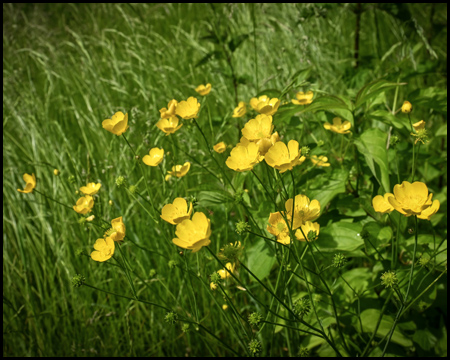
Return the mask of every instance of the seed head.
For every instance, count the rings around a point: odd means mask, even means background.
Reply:
[[[178,315],[175,313],[171,311],[172,312],[168,312],[165,316],[164,321],[170,324],[174,325],[178,320]]]
[[[262,346],[260,342],[256,339],[252,339],[254,340],[251,340],[248,346],[248,347],[250,351],[253,356],[257,356],[261,351],[262,350]]]
[[[262,315],[261,314],[257,312],[253,312],[253,313],[249,315],[248,320],[251,326],[258,327],[262,319]]]
[[[126,181],[124,177],[122,176],[118,176],[116,179],[116,185],[119,187],[121,187],[125,185]]]
[[[335,254],[332,265],[333,266],[337,268],[343,267],[346,264],[347,260],[344,254]]]
[[[385,286],[387,288],[396,286],[398,283],[398,279],[396,273],[392,271],[388,271],[384,273],[383,273],[381,277],[381,284]]]
[[[85,277],[83,275],[77,274],[72,279],[72,286],[75,287],[81,287],[85,282]]]
[[[295,314],[301,318],[302,318],[309,313],[311,306],[308,298],[304,297],[304,298],[299,299],[294,302],[294,308],[293,310]]]
[[[246,232],[250,230],[251,229],[250,225],[246,222],[242,221],[239,221],[236,225],[236,232],[241,235]]]

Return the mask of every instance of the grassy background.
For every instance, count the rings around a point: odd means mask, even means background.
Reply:
[[[103,184],[95,209],[106,221],[124,215],[128,235],[138,244],[164,255],[160,256],[126,245],[125,251],[143,280],[136,279],[143,297],[189,312],[198,307],[202,321],[241,354],[245,355],[245,346],[230,329],[220,296],[209,294],[207,276],[218,268],[213,261],[202,262],[201,274],[204,281],[197,283],[197,306],[187,290],[189,279],[183,270],[184,262],[169,242],[173,229],[167,224],[156,225],[127,193],[114,185],[118,175],[126,176],[130,184],[137,183],[140,175],[125,142],[101,128],[101,122],[119,109],[130,114],[129,142],[142,157],[156,144],[172,152],[171,142],[155,127],[161,109],[173,98],[180,100],[195,95],[195,86],[211,82],[213,89],[207,100],[207,115],[200,119],[210,145],[222,140],[231,145],[238,141],[238,130],[230,115],[237,100],[248,102],[251,97],[268,89],[284,89],[298,73],[317,94],[326,93],[353,98],[362,86],[380,77],[408,84],[399,88],[397,108],[406,98],[418,106],[412,117],[427,120],[432,132],[443,132],[423,153],[424,165],[419,167],[419,176],[446,201],[446,173],[441,156],[446,156],[447,8],[445,4],[338,5],[293,4],[223,5],[182,4],[114,5],[21,5],[3,4],[3,356],[140,356],[231,355],[202,332],[182,333],[178,327],[171,327],[162,321],[165,311],[99,293],[87,288],[73,289],[70,280],[75,273],[84,273],[88,282],[117,293],[131,295],[125,276],[107,263],[95,263],[84,256],[76,257],[75,251],[81,248],[88,255],[95,240],[102,235],[95,227],[80,226],[76,214],[36,194],[20,194],[23,173],[36,173],[40,191],[71,206],[77,201],[76,189],[92,180]],[[209,190],[203,185],[217,180],[194,163],[188,177],[162,190],[161,175],[157,169],[147,169],[155,196],[155,205],[160,208],[176,196],[198,195],[199,190]],[[217,252],[224,244],[241,239],[234,231],[234,224],[240,219],[241,211],[226,197],[223,206],[211,208],[204,199],[202,211],[213,210],[211,248]],[[195,128],[186,124],[173,137],[176,144],[186,152],[165,159],[166,168],[193,158],[211,170],[215,166]],[[286,339],[284,332],[276,332],[267,355],[293,354],[301,339]],[[232,55],[233,72],[220,53],[222,44],[214,40],[222,34],[224,42],[243,40]],[[277,131],[292,139],[302,128],[300,122],[276,123]],[[372,125],[387,131],[388,125],[375,123],[359,114],[366,127]],[[241,311],[255,309],[257,305],[243,298]],[[259,200],[257,187],[247,183],[252,199]],[[355,57],[355,32],[360,35],[357,67]],[[314,136],[307,131],[304,144],[314,144]],[[410,170],[411,161],[399,164],[404,174]],[[180,266],[171,270],[167,264],[170,259],[178,261]],[[392,105],[392,100],[381,97],[379,103]],[[59,178],[53,175],[54,167],[62,170]],[[431,154],[438,154],[441,160],[433,162]],[[76,176],[75,185],[67,180],[70,175]],[[156,269],[157,275],[150,279],[150,269]],[[357,17],[360,10],[360,27],[358,32]],[[216,156],[223,163],[227,157]]]

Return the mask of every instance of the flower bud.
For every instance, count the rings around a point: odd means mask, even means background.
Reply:
[[[112,200],[108,200],[110,201],[108,202],[110,206],[114,206],[112,205],[114,204]]]
[[[391,135],[390,141],[390,145],[392,148],[396,148],[395,147],[400,141],[399,137],[395,135],[393,135],[392,137]]]
[[[85,277],[83,275],[77,274],[72,279],[72,286],[75,287],[81,287],[85,282]]]
[[[126,182],[124,177],[122,176],[118,176],[120,177],[117,177],[116,181],[116,185],[119,187],[121,187],[125,185],[125,181]]]
[[[301,155],[304,156],[308,156],[310,153],[310,148],[308,146],[305,146],[301,147]]]
[[[73,184],[77,181],[76,180],[74,175],[70,175],[68,178],[69,183]]]
[[[168,263],[168,265],[170,269],[174,269],[178,265],[177,261],[173,260],[170,260]]]
[[[134,185],[130,185],[128,189],[130,193],[134,195],[136,193],[137,187]]]
[[[54,173],[55,176],[59,176],[60,175],[60,171],[58,169],[54,169],[53,173]]]
[[[411,103],[408,101],[404,101],[404,102],[401,109],[403,113],[409,113],[411,112],[413,108]]]

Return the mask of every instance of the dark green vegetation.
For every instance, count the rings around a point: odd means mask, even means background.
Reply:
[[[305,194],[311,199],[320,199],[322,206],[316,260],[333,294],[340,323],[337,327],[330,298],[316,275],[309,273],[314,299],[324,329],[342,355],[382,355],[387,335],[401,306],[396,293],[381,286],[380,275],[391,269],[397,272],[402,294],[406,291],[414,244],[414,217],[375,214],[370,202],[375,195],[392,191],[393,186],[411,178],[413,163],[413,143],[408,117],[398,110],[405,99],[413,103],[412,121],[426,120],[429,142],[415,147],[416,161],[415,180],[425,182],[442,207],[430,221],[419,220],[417,259],[429,259],[416,264],[409,300],[418,299],[402,315],[385,354],[400,356],[447,356],[447,299],[446,250],[447,240],[447,4],[217,5],[3,5],[3,356],[216,356],[249,355],[248,345],[252,339],[260,340],[263,356],[296,356],[300,347],[309,349],[309,355],[336,356],[336,351],[323,340],[296,330],[304,329],[280,303],[279,298],[293,309],[295,301],[309,294],[293,258],[288,266],[279,266],[286,249],[248,233],[241,236],[234,231],[237,221],[248,220],[247,207],[262,230],[274,206],[251,172],[235,173],[224,166],[228,152],[214,155],[237,189],[248,189],[240,203],[213,160],[199,131],[188,122],[171,137],[178,149],[155,126],[161,109],[172,99],[183,100],[196,95],[195,86],[210,82],[213,89],[205,100],[199,122],[210,145],[223,141],[234,146],[240,137],[238,130],[251,115],[239,120],[230,117],[236,103],[264,94],[290,101],[297,91],[314,90],[316,100],[308,107],[282,106],[274,117],[275,130],[286,140],[294,139],[311,148],[314,155],[327,155],[332,167],[304,172],[311,162],[295,168],[296,194]],[[124,176],[145,195],[144,181],[126,142],[101,128],[101,122],[118,110],[129,113],[130,122],[126,137],[141,158],[155,145],[166,149],[165,169],[191,160],[192,168],[186,177],[164,185],[158,168],[145,168],[158,210],[177,196],[198,198],[195,210],[204,212],[212,220],[211,250],[216,255],[225,244],[241,240],[244,247],[237,275],[249,291],[239,290],[232,278],[225,284],[230,309],[223,311],[224,298],[220,291],[209,290],[209,275],[222,267],[206,249],[182,256],[170,241],[175,228],[161,220],[157,225],[137,202],[150,206],[114,183],[117,176]],[[169,307],[203,326],[185,333],[180,322],[172,325],[164,321],[167,311],[150,305],[104,293],[87,287],[72,288],[72,276],[84,274],[87,284],[128,297],[133,296],[126,274],[111,261],[97,263],[87,256],[104,231],[91,224],[79,225],[79,215],[35,193],[20,194],[23,173],[36,173],[38,190],[71,207],[79,197],[74,192],[90,181],[103,183],[95,207],[97,222],[123,216],[130,239],[122,248],[133,270],[132,281],[140,298]],[[353,123],[353,135],[344,137],[324,130],[322,124],[337,115]],[[268,323],[260,329],[245,322],[249,314],[258,311]],[[343,268],[330,267],[335,254],[344,254],[348,260]],[[304,256],[305,267],[316,270],[309,251]],[[271,176],[262,163],[254,171],[261,177]],[[315,316],[311,311],[303,320],[318,328]],[[398,136],[401,142],[394,148],[387,146],[389,137]],[[250,292],[277,314],[289,320],[279,319],[251,296]],[[288,172],[284,177],[289,195],[294,193]],[[375,338],[371,337],[382,311],[384,315]],[[393,243],[399,244],[398,257],[392,258]],[[243,266],[248,267],[263,283],[256,282]],[[295,242],[300,254],[306,243]],[[54,167],[61,171],[59,178],[53,175]]]

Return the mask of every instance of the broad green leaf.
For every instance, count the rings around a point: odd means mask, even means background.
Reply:
[[[359,152],[364,155],[366,162],[375,178],[377,179],[380,185],[384,188],[384,192],[390,192],[391,190],[390,186],[389,173],[386,145],[387,139],[387,134],[376,128],[366,130],[360,137],[359,140],[355,140],[354,142]]]
[[[380,309],[366,309],[361,314],[361,319],[363,326],[363,331],[367,333],[371,334],[375,331],[375,327],[378,321],[380,314]],[[384,314],[383,316],[375,337],[382,338],[387,335],[390,331],[392,327],[394,321],[392,317],[388,315]],[[401,333],[399,326],[397,326],[392,336],[391,341],[395,343],[405,347],[409,347],[413,345],[413,341]]]
[[[396,129],[409,128],[409,122],[407,118],[408,117],[397,117],[391,113],[385,110],[376,110],[367,115],[366,116],[367,119],[380,121],[384,123],[392,126],[396,128]]]
[[[324,252],[349,251],[354,251],[363,247],[364,246],[364,242],[361,236],[362,226],[360,223],[352,223],[341,221],[325,227],[320,228],[319,238],[316,243],[319,249]]]
[[[345,185],[348,178],[348,171],[343,169],[336,169],[331,172],[331,177],[326,177],[325,174],[310,180],[308,183],[308,190],[306,195],[312,200],[315,199],[319,201],[321,205],[322,209],[337,195],[346,191]]]
[[[247,252],[248,257],[247,266],[254,275],[260,280],[262,280],[268,276],[276,260],[276,256],[273,247],[260,238],[254,238],[255,243]]]
[[[443,124],[435,133],[434,135],[437,136],[447,136],[447,124]]]
[[[380,79],[382,80],[377,80],[363,87],[359,92],[356,97],[355,106],[355,110],[369,100],[373,98],[383,92],[397,86],[405,85],[407,83],[397,83],[386,81],[388,80]]]
[[[198,205],[206,208],[209,207],[216,207],[218,206],[223,208],[224,204],[228,202],[233,202],[234,200],[228,192],[221,190],[216,190],[214,191],[202,191],[197,195]]]
[[[415,343],[419,344],[419,345],[422,349],[427,351],[433,348],[437,342],[438,340],[436,337],[430,330],[426,329],[417,329],[413,335],[413,339]]]

